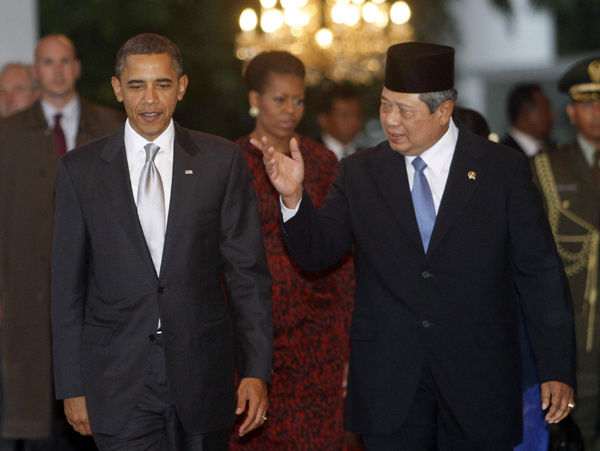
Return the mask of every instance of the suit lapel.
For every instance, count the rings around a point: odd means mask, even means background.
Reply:
[[[173,165],[172,183],[166,234],[161,267],[161,274],[168,265],[169,260],[175,251],[176,242],[190,209],[190,197],[200,176],[198,168],[192,169],[192,162],[193,158],[199,151],[198,146],[193,142],[184,129],[175,124],[174,160]]]
[[[110,202],[127,235],[144,260],[149,270],[155,273],[154,267],[139,220],[133,196],[124,142],[124,126],[110,137],[101,154],[101,158],[107,163],[104,169],[103,175],[104,187]]]
[[[387,204],[390,211],[392,211],[397,220],[415,244],[418,247],[424,252],[412,201],[404,157],[390,148],[387,142],[382,145],[375,170],[375,178],[381,194]]]
[[[459,135],[454,155],[451,164],[448,178],[438,212],[427,255],[428,258],[439,245],[455,221],[460,215],[485,176],[486,168],[484,161],[485,153],[473,143],[473,135],[463,129],[459,130]]]

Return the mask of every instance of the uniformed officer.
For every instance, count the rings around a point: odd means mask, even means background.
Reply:
[[[561,91],[570,94],[572,102],[565,109],[576,131],[576,139],[571,143],[551,147],[534,159],[537,178],[545,199],[549,218],[569,280],[573,297],[577,346],[577,407],[572,414],[582,433],[588,450],[600,450],[600,308],[598,304],[598,273],[600,189],[600,56],[585,59],[572,66],[560,80],[558,86]]]

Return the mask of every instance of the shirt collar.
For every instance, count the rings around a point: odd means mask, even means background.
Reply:
[[[354,140],[344,145],[341,141],[326,133],[323,133],[322,136],[323,144],[329,149],[337,155],[338,160],[342,158],[353,151],[356,151],[356,148]]]
[[[62,114],[62,118],[66,121],[78,121],[80,114],[80,101],[79,97],[76,93],[72,100],[70,101],[60,110],[56,108],[51,104],[43,99],[40,100],[40,102],[44,116],[48,124],[49,128],[53,128],[55,120],[54,118],[56,114]]]
[[[458,129],[455,125],[452,119],[450,119],[448,129],[441,139],[430,148],[423,152],[420,157],[435,174],[439,174],[447,167],[447,163],[453,156],[458,136]],[[412,163],[416,156],[406,156],[406,163],[407,165]]]
[[[162,134],[153,141],[149,141],[140,135],[131,127],[129,119],[127,119],[124,132],[124,139],[128,162],[130,162],[142,153],[145,157],[145,151],[144,146],[149,143],[152,142],[160,147],[159,154],[162,154],[172,162],[173,156],[173,147],[175,132],[173,119],[172,118],[169,125]]]
[[[530,135],[523,132],[515,127],[510,127],[509,133],[517,143],[523,150],[527,156],[532,157],[538,154],[545,145],[544,141],[538,139]]]
[[[577,134],[576,140],[589,166],[593,166],[596,149],[593,145],[579,134]]]

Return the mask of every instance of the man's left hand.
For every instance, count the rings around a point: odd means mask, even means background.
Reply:
[[[245,411],[247,405],[247,416],[239,430],[239,435],[242,436],[251,431],[263,425],[267,419],[268,400],[266,383],[264,380],[256,378],[243,378],[240,382],[237,393],[238,397],[237,403],[236,414],[239,415]]]
[[[566,384],[556,381],[549,381],[541,384],[541,390],[542,410],[549,408],[548,412],[544,419],[550,423],[558,423],[568,415],[573,409],[575,405],[573,389]]]

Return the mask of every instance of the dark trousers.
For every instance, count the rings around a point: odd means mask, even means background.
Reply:
[[[366,450],[371,451],[495,451],[512,451],[516,441],[488,441],[482,442],[468,440],[445,403],[432,377],[429,366],[424,362],[414,401],[406,420],[397,432],[386,435],[377,435],[365,434],[361,436]]]
[[[165,359],[163,339],[161,335],[157,334],[151,362],[146,378],[142,394],[131,418],[122,431],[115,435],[93,434],[98,448],[103,451],[226,451],[228,447],[230,428],[220,430],[205,434],[196,435],[187,433],[184,429],[179,418],[175,407],[170,398]]]

